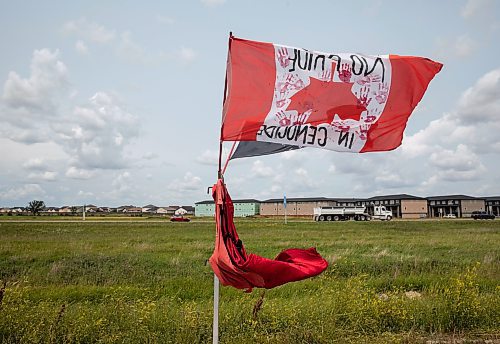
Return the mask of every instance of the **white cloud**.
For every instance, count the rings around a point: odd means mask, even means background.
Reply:
[[[204,150],[202,154],[198,156],[195,160],[199,163],[205,165],[218,166],[218,160],[219,152],[214,150],[207,149],[205,150]],[[221,163],[224,164],[229,154],[229,150],[228,149],[224,147],[222,152],[222,156]]]
[[[437,167],[438,171],[428,182],[431,183],[442,181],[464,181],[480,179],[483,174],[487,171],[485,167],[478,156],[463,144],[459,144],[455,151],[447,149],[441,149],[431,154],[429,161],[431,165]]]
[[[147,63],[149,59],[144,51],[142,47],[133,40],[131,32],[125,30],[120,36],[120,43],[118,49],[118,53],[120,57],[131,62],[140,63]]]
[[[34,50],[30,68],[30,76],[22,79],[14,70],[10,72],[4,84],[3,92],[0,103],[0,119],[3,123],[0,127],[0,136],[8,138],[14,141],[31,144],[50,141],[53,135],[50,125],[58,116],[58,107],[69,84],[67,77],[68,72],[65,65],[59,58],[59,54],[57,50],[53,52],[47,49]]]
[[[201,179],[200,177],[194,175],[190,172],[187,172],[184,176],[182,180],[175,179],[174,181],[169,184],[168,189],[172,191],[181,192],[191,191],[195,190],[199,190],[202,188]]]
[[[454,46],[455,52],[458,57],[465,57],[470,55],[474,52],[473,51],[477,49],[477,45],[476,41],[471,38],[467,35],[460,35],[462,36],[457,37]]]
[[[223,4],[227,1],[225,0],[201,0],[201,3],[205,5],[205,6],[212,7],[218,6]]]
[[[113,95],[102,92],[98,92],[90,99],[88,104],[74,109],[72,119],[54,126],[64,149],[74,158],[73,165],[85,169],[111,169],[122,168],[128,165],[128,161],[124,155],[124,148],[134,138],[138,136],[139,132],[138,126],[139,122],[137,117],[126,111]]]
[[[498,1],[492,0],[468,0],[465,5],[462,9],[461,14],[464,19],[482,29],[485,29],[496,36],[495,33],[500,27],[500,23],[498,15],[499,11],[499,5]]]
[[[147,152],[143,154],[142,158],[146,160],[150,160],[157,159],[159,157],[158,154],[151,152]]]
[[[191,63],[197,58],[197,54],[196,51],[190,48],[185,47],[181,47],[179,51],[178,50],[178,55],[181,61],[185,63]]]
[[[18,187],[14,187],[4,191],[0,191],[0,199],[7,200],[16,200],[23,199],[29,197],[42,197],[46,195],[45,191],[41,187],[40,185],[36,184],[26,184]]]
[[[54,171],[46,171],[44,172],[33,172],[28,175],[28,179],[34,180],[45,181],[56,181],[58,173]]]
[[[112,182],[111,185],[114,189],[109,192],[106,192],[106,196],[112,199],[119,199],[126,195],[127,198],[131,198],[132,194],[131,178],[131,174],[127,171],[119,173]]]
[[[27,78],[23,78],[13,71],[10,72],[4,86],[2,100],[6,107],[6,111],[0,114],[2,117],[13,125],[19,124],[23,125],[41,117],[53,116],[55,105],[56,96],[68,85],[67,74],[67,69],[64,63],[59,60],[59,50],[53,52],[47,49],[34,50],[30,68],[30,76]],[[21,110],[18,113],[12,113],[17,110]]]
[[[82,190],[79,190],[77,194],[78,197],[82,197],[86,198],[87,197],[91,197],[95,195],[91,192],[86,192]]]
[[[490,12],[493,8],[493,0],[468,0],[462,9],[461,13],[464,18],[468,19],[474,17],[480,16],[481,17],[485,15]]]
[[[294,170],[294,172],[293,181],[290,186],[291,191],[292,190],[303,190],[305,186],[308,189],[314,189],[318,187],[319,185],[319,181],[311,177],[309,173],[305,168],[301,167],[300,167]]]
[[[156,18],[157,21],[162,24],[173,25],[175,23],[175,19],[171,17],[163,15],[157,15]]]
[[[84,41],[80,40],[78,40],[75,44],[75,50],[80,54],[85,55],[89,53],[88,48]]]
[[[33,158],[31,159],[22,164],[25,169],[32,170],[45,170],[47,167],[47,165],[43,158]]]
[[[83,169],[80,169],[76,167],[72,166],[70,166],[67,170],[65,174],[66,177],[73,179],[82,179],[84,180],[92,178],[95,174],[95,171]]]
[[[5,83],[0,106],[0,120],[4,121],[0,129],[0,136],[22,143],[54,142],[73,158],[68,164],[76,168],[90,170],[98,168],[107,169],[123,168],[129,164],[129,159],[124,156],[125,149],[139,133],[139,119],[125,109],[116,96],[103,92],[98,92],[85,104],[74,106],[70,103],[74,100],[68,97],[67,68],[59,58],[58,51],[53,52],[47,49],[34,51],[31,66],[31,72],[29,78],[22,78],[15,72],[10,73]],[[87,178],[70,169],[69,177]]]
[[[81,19],[66,22],[63,27],[63,32],[67,34],[75,35],[78,37],[83,38],[89,41],[102,44],[107,43],[115,39],[115,30],[110,30],[101,25],[94,22],[90,22],[83,18],[79,18]]]
[[[460,100],[457,112],[457,117],[466,124],[474,124],[488,122],[493,122],[500,123],[500,68],[489,72],[479,79],[475,85],[465,91]]]
[[[468,35],[464,34],[453,39],[449,39],[441,38],[436,39],[437,51],[436,53],[438,57],[442,59],[459,58],[465,58],[471,56],[476,51],[478,51],[479,46],[479,42]]]
[[[270,167],[265,165],[261,160],[258,160],[254,162],[252,166],[251,171],[255,177],[262,178],[269,178],[275,176],[277,173]]]
[[[481,164],[479,157],[471,151],[468,147],[463,144],[459,144],[455,151],[446,149],[442,149],[438,151],[432,153],[429,160],[432,165],[440,169],[444,170],[467,171],[473,170],[482,165]]]

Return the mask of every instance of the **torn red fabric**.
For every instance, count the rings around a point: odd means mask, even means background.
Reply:
[[[213,196],[215,203],[215,214],[217,231],[214,251],[209,261],[213,270],[223,285],[251,291],[253,287],[268,288],[273,288],[289,282],[297,281],[318,275],[326,269],[328,264],[314,248],[304,249],[291,248],[283,251],[273,260],[247,253],[236,231],[233,219],[234,215],[234,205],[223,182],[220,178],[213,188]]]

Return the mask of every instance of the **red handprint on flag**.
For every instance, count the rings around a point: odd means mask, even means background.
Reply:
[[[285,47],[281,47],[278,51],[277,53],[277,57],[280,64],[282,68],[286,68],[290,63],[290,62],[287,49]]]
[[[350,125],[346,124],[346,122],[342,121],[334,121],[333,123],[332,121],[332,126],[336,128],[336,129],[341,131],[342,132],[349,132],[349,131],[351,127]]]
[[[367,123],[371,123],[375,121],[380,115],[381,113],[381,109],[377,108],[373,108],[368,111],[368,115],[366,116],[365,121]]]
[[[291,122],[290,118],[286,115],[284,111],[281,111],[276,114],[276,118],[278,119],[278,122],[280,126],[288,126],[292,123]]]
[[[287,101],[286,97],[285,99],[280,99],[276,101],[276,106],[279,108],[281,108],[285,106],[287,102]]]
[[[366,124],[364,124],[360,126],[358,130],[356,130],[356,132],[361,140],[365,140],[367,139],[368,131],[370,127],[370,125]]]
[[[298,114],[292,124],[295,125],[301,125],[305,123],[307,119],[309,113],[307,111],[306,113],[300,114]]]
[[[327,82],[333,80],[333,74],[331,70],[324,70],[323,72],[319,73],[318,78],[319,80]]]
[[[363,108],[367,108],[372,99],[371,97],[368,97],[369,93],[369,90],[367,86],[362,87],[360,90],[355,92],[358,102],[359,105],[365,107]]]
[[[352,74],[352,67],[347,63],[343,63],[339,72],[339,77],[342,82],[350,82]]]
[[[360,85],[365,85],[369,83],[381,82],[380,81],[380,75],[367,75],[357,80],[356,83]]]
[[[378,86],[378,90],[374,92],[375,98],[378,103],[381,104],[385,103],[387,101],[389,90],[387,83],[379,83]]]

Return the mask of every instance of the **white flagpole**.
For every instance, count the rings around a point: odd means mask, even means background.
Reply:
[[[219,318],[219,285],[220,287],[219,279],[214,272],[214,295],[213,302],[214,300],[213,315],[213,344],[218,344],[219,334],[218,328]],[[222,124],[221,126],[221,132],[219,145],[218,178],[219,179],[223,178],[222,165],[223,139],[222,141]],[[227,70],[226,73],[226,78],[224,88],[223,103],[223,107],[226,101],[227,83]],[[229,34],[229,43],[228,54],[229,52],[231,39],[233,36],[231,31]],[[222,214],[220,214],[221,218],[217,220],[219,220],[222,225]],[[217,204],[214,204],[215,208],[217,207]],[[230,155],[226,158],[229,159]],[[215,234],[218,235],[218,233]]]
[[[213,313],[214,311],[213,320],[213,344],[218,344],[218,322],[219,300],[219,281],[218,277],[217,277],[214,272],[214,300]]]
[[[286,195],[284,195],[284,212],[285,220],[285,224],[287,224],[287,208]]]

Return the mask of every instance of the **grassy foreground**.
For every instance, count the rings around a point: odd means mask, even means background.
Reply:
[[[280,222],[253,219],[237,221],[237,227],[248,251],[272,258],[285,248],[315,246],[331,265],[321,276],[266,291],[261,308],[253,309],[263,294],[259,289],[248,295],[232,288],[221,288],[220,319],[220,343],[453,343],[458,337],[462,342],[499,343],[500,337],[500,221],[416,221],[323,223],[289,222],[286,226]],[[211,343],[213,273],[206,262],[213,248],[214,224],[209,222],[171,223],[124,222],[120,223],[87,223],[74,221],[51,223],[15,223],[0,221],[0,343]]]

